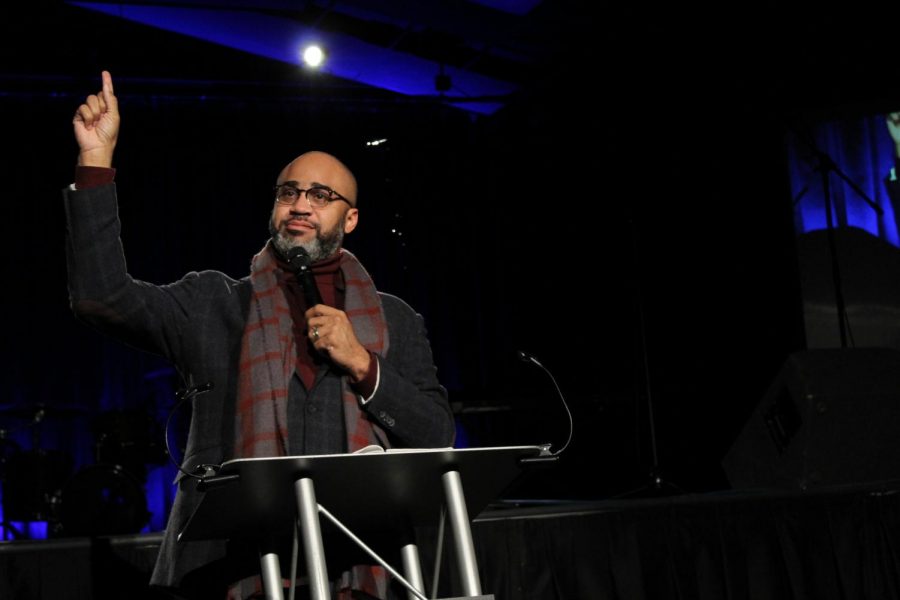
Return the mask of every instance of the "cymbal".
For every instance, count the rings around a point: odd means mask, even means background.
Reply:
[[[43,403],[15,403],[11,404],[0,405],[0,418],[7,417],[17,419],[24,419],[36,421],[41,421],[48,418],[69,418],[86,415],[92,413],[89,409],[85,407],[77,405],[54,405]]]

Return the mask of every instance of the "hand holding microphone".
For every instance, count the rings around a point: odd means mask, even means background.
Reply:
[[[297,246],[290,249],[285,257],[301,286],[307,308],[305,315],[307,322],[308,336],[315,349],[321,354],[327,357],[336,365],[346,371],[353,382],[359,382],[367,375],[370,364],[369,353],[358,340],[349,319],[344,311],[324,304],[317,286],[311,266],[311,258],[303,247]]]

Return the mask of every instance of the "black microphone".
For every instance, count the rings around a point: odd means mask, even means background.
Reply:
[[[314,276],[311,269],[311,258],[305,248],[298,246],[294,246],[288,252],[286,258],[289,264],[302,287],[307,308],[310,308],[317,304],[323,304],[321,296],[316,284]]]

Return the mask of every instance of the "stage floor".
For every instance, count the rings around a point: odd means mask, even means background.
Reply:
[[[533,599],[578,599],[741,598],[765,600],[804,598],[900,598],[900,560],[895,550],[900,547],[900,481],[833,487],[804,492],[760,490],[590,501],[524,500],[492,505],[473,522],[473,534],[483,590],[500,600]],[[139,535],[0,542],[0,598],[20,599],[113,598],[156,598],[146,586],[161,539],[161,533]],[[419,548],[428,588],[434,561],[436,530],[420,530]],[[439,590],[441,597],[461,595],[454,565],[444,549]]]

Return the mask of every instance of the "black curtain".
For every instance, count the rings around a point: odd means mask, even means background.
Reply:
[[[811,493],[742,493],[576,504],[536,508],[511,508],[486,511],[472,526],[482,591],[502,600],[842,600],[897,598],[900,593],[900,488],[893,484],[861,490],[834,490]],[[146,587],[161,536],[154,534],[141,536],[0,544],[0,597],[21,600],[84,598],[158,597]],[[437,597],[462,595],[449,542],[445,542]],[[427,591],[431,591],[436,529],[421,531],[418,543]]]

